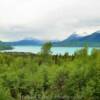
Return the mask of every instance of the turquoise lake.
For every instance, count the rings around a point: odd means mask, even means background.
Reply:
[[[35,54],[40,52],[41,50],[41,46],[14,46],[14,49],[12,50],[6,50],[2,52],[26,52],[35,53]],[[82,49],[82,47],[52,47],[51,52],[52,50],[52,54],[61,54],[62,55],[66,53],[70,53],[68,54],[71,55],[73,54],[78,50]],[[94,49],[92,48],[88,48],[88,53],[91,54],[91,51]],[[100,48],[96,48],[99,49],[100,49]]]

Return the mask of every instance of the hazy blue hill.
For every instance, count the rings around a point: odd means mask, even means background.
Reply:
[[[75,33],[74,33],[67,38],[68,39],[63,40],[63,42],[65,42],[74,41],[82,38],[83,37]]]
[[[81,47],[85,45],[88,45],[90,47],[100,47],[100,31],[97,31],[93,33],[92,34],[87,36],[81,37],[75,34],[73,34],[68,38],[60,42],[57,42],[52,45],[57,46],[62,46],[75,47]]]
[[[57,40],[53,40],[49,41],[36,39],[30,38],[25,38],[25,39],[17,41],[9,42],[5,42],[5,44],[15,46],[19,45],[17,46],[21,45],[19,46],[25,45],[23,46],[27,45],[25,46],[29,45],[33,45],[37,46],[42,45],[46,42],[50,42],[54,43],[59,41]]]
[[[91,34],[92,35],[84,36],[80,36],[76,34],[75,33],[70,36],[66,39],[62,41],[55,41],[57,40],[51,41],[54,47],[55,46],[59,46],[74,47],[81,47],[85,45],[88,45],[90,47],[100,47],[100,31],[97,31]],[[26,46],[24,45],[35,45],[36,46],[44,44],[46,41],[38,40],[39,39],[26,38],[28,39],[18,40],[20,41],[9,42],[5,42],[6,45],[12,45],[13,46],[22,45]]]
[[[6,44],[15,46],[18,45],[41,45],[45,42],[44,41],[35,39],[25,39],[21,40],[12,42],[6,42]]]
[[[79,39],[79,41],[83,41],[92,42],[100,42],[100,31],[99,31],[92,33],[92,34]]]

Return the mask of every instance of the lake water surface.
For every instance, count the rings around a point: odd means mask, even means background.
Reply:
[[[40,52],[41,50],[41,46],[14,46],[14,49],[12,50],[6,50],[3,52],[26,52],[35,53],[35,54]],[[53,54],[59,54],[64,55],[62,54],[69,53],[70,55],[74,54],[77,50],[83,49],[80,47],[52,47],[51,51],[52,51]],[[93,48],[88,48],[88,52],[90,55]],[[99,49],[100,49],[100,48],[96,48]]]

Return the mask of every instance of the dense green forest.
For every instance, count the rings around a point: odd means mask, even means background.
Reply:
[[[38,54],[24,53],[0,53],[0,100],[100,100],[100,50],[98,50],[94,49],[91,54],[92,55],[88,55],[88,48],[84,48],[78,51],[73,55],[68,55],[67,53],[64,55],[52,55],[52,52],[50,51],[51,47],[51,43],[46,43],[42,48],[40,53]]]

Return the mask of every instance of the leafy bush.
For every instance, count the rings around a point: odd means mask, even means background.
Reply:
[[[100,100],[100,50],[98,50],[94,49],[91,55],[87,55],[87,49],[85,48],[71,56],[67,54],[63,55],[52,55],[48,52],[48,56],[44,62],[44,54],[36,54],[38,55],[27,53],[0,53],[0,100],[31,100],[29,99],[36,100]],[[50,47],[49,50],[50,52]]]

